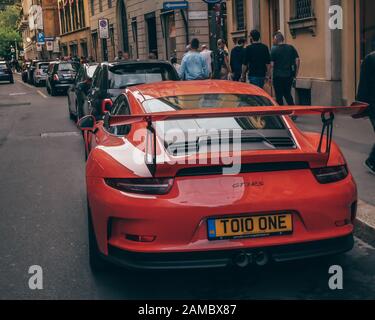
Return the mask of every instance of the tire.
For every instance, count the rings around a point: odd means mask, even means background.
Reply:
[[[50,95],[51,94],[50,89],[48,86],[49,85],[46,85],[46,89],[48,94]]]
[[[10,84],[14,84],[14,80],[13,78],[10,80]]]
[[[88,220],[88,228],[89,250],[89,262],[91,270],[94,273],[98,273],[105,272],[108,268],[108,263],[101,257],[97,242],[93,225],[91,216],[91,212],[88,201],[87,200]]]
[[[52,87],[51,86],[50,92],[51,96],[56,96],[57,94],[56,90]]]

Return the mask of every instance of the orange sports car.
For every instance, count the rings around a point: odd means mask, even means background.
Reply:
[[[96,122],[94,117],[86,116],[79,121],[79,127],[83,129],[88,157],[86,171],[87,185],[90,256],[91,267],[96,271],[105,267],[108,261],[128,267],[153,269],[222,267],[233,265],[244,267],[250,264],[264,265],[271,261],[279,262],[342,253],[353,248],[353,224],[356,216],[357,200],[356,185],[342,153],[332,139],[334,114],[341,113],[357,116],[367,108],[366,104],[356,103],[349,107],[295,106],[278,106],[269,95],[257,87],[237,82],[210,81],[168,82],[140,85],[128,88],[117,98],[110,113],[106,114],[103,120]],[[300,131],[289,117],[315,113],[322,118],[322,134]]]

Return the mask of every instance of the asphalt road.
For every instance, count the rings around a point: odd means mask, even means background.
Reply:
[[[234,269],[206,271],[150,272],[131,272],[115,268],[109,273],[94,277],[88,266],[87,234],[84,171],[84,156],[82,140],[74,124],[69,120],[65,96],[47,97],[45,89],[26,86],[17,77],[14,85],[0,83],[0,299],[220,299],[341,299],[375,299],[375,248],[357,239],[355,249],[349,253],[341,256],[309,261],[276,265],[262,269],[254,268],[243,270]],[[375,177],[368,175],[362,165],[374,139],[374,135],[368,123],[341,119],[337,123],[336,139],[343,148],[359,186],[361,199],[374,204]],[[331,265],[341,265],[344,273],[344,290],[331,291],[328,286],[328,270]],[[43,290],[30,290],[28,286],[29,275],[28,270],[31,265],[40,265],[43,269]],[[316,130],[319,123],[310,118],[299,119],[299,124],[308,129]]]

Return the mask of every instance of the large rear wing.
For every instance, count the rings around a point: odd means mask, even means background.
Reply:
[[[333,132],[333,125],[335,114],[345,114],[357,118],[365,116],[365,112],[369,105],[362,102],[355,102],[350,106],[264,106],[232,108],[215,108],[209,109],[187,110],[143,114],[127,115],[117,115],[113,116],[106,112],[104,119],[104,126],[107,128],[123,125],[129,125],[143,122],[147,123],[146,156],[145,160],[153,176],[156,172],[156,130],[152,123],[161,121],[191,119],[218,118],[256,116],[285,116],[320,115],[322,120],[323,125],[317,153],[326,153],[328,160],[331,148]],[[323,152],[323,146],[324,136],[326,136],[325,150]]]

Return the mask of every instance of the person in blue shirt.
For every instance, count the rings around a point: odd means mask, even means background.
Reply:
[[[190,51],[184,55],[179,71],[179,75],[181,80],[203,80],[209,78],[209,73],[208,69],[207,64],[203,56],[199,53],[198,49],[200,44],[198,39],[194,38],[191,42],[190,47]]]

